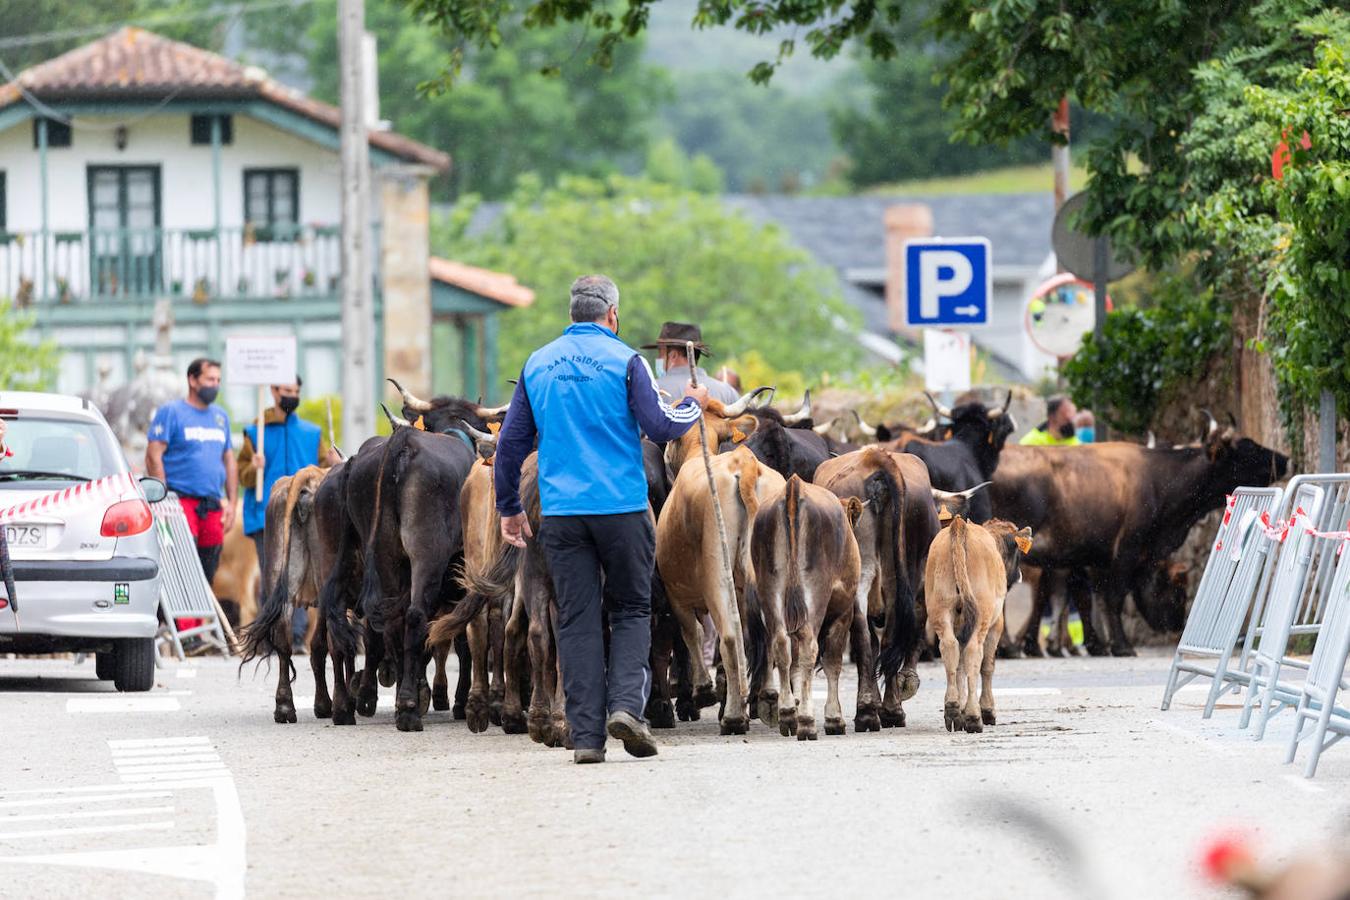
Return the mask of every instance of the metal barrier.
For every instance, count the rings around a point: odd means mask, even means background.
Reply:
[[[1344,674],[1347,658],[1350,654],[1350,558],[1350,552],[1342,552],[1334,567],[1334,575],[1324,596],[1325,616],[1308,669],[1308,675],[1297,695],[1295,726],[1289,743],[1285,763],[1293,763],[1299,742],[1312,737],[1310,754],[1304,772],[1305,777],[1313,778],[1322,752],[1350,732],[1350,711],[1336,706],[1337,691],[1348,687]],[[1305,731],[1305,724],[1311,720],[1312,728]],[[1327,740],[1327,731],[1333,732],[1331,739]],[[1335,546],[1344,546],[1338,541]]]
[[[1281,562],[1276,584],[1264,598],[1264,605],[1255,609],[1244,647],[1244,663],[1252,675],[1238,727],[1246,728],[1258,704],[1260,711],[1252,739],[1262,740],[1269,717],[1298,703],[1298,687],[1280,683],[1287,669],[1306,669],[1309,663],[1290,653],[1290,638],[1303,635],[1317,636],[1327,611],[1341,542],[1320,540],[1306,532],[1309,527],[1323,533],[1342,529],[1350,512],[1350,474],[1301,475],[1291,480],[1279,522],[1287,523],[1302,510],[1279,553]],[[1315,508],[1310,505],[1311,489],[1320,492]],[[1288,579],[1281,584],[1286,557],[1290,568]]]
[[[169,644],[180,661],[185,658],[183,640],[196,636],[228,655],[230,651],[222,626],[223,615],[202,569],[195,541],[177,496],[170,491],[164,500],[151,505],[154,518],[161,556],[159,605],[163,622],[158,640]],[[202,624],[179,631],[177,619],[200,619]]]
[[[1267,561],[1272,543],[1267,540],[1259,524],[1261,516],[1275,514],[1285,493],[1280,487],[1240,488],[1235,491],[1223,518],[1171,666],[1161,708],[1167,710],[1176,691],[1197,677],[1204,676],[1213,679],[1203,716],[1209,718],[1225,686],[1239,686],[1245,679],[1245,671],[1232,665],[1234,652],[1249,610],[1268,569]]]

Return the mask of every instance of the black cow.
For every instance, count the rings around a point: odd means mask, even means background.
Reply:
[[[795,413],[786,416],[769,406],[752,408],[747,411],[757,419],[757,427],[744,441],[744,445],[762,462],[787,478],[794,474],[807,481],[811,481],[818,466],[832,456],[828,441],[812,429],[810,395],[808,390],[805,396],[803,406]],[[718,452],[729,452],[739,444],[735,440],[722,442]]]
[[[947,438],[940,443],[906,435],[892,443],[892,449],[918,456],[927,466],[933,488],[951,492],[964,491],[992,479],[1008,436],[1016,429],[1016,423],[1007,409],[1012,396],[1010,391],[1003,407],[989,408],[977,401],[965,403],[952,410],[929,398],[939,416],[950,419],[951,424],[946,427]],[[968,518],[978,524],[988,521],[993,515],[988,492],[980,491],[969,499]]]

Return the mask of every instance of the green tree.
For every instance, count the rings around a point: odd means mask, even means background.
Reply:
[[[381,113],[400,132],[453,154],[450,176],[433,188],[440,197],[472,193],[492,198],[508,195],[518,174],[531,171],[551,182],[564,172],[604,175],[624,166],[639,169],[646,153],[653,111],[670,93],[664,73],[643,64],[641,43],[629,45],[616,54],[608,74],[585,64],[586,29],[530,30],[513,21],[500,24],[507,41],[498,52],[471,51],[463,77],[451,84],[440,78],[453,43],[419,18],[410,17],[398,0],[369,0],[366,5],[367,29],[379,36],[378,61]],[[318,0],[287,13],[283,23],[254,21],[249,36],[250,45],[271,52],[291,53],[287,68],[310,79],[315,97],[335,103],[339,92],[335,0]],[[304,35],[297,55],[294,34]]]
[[[858,329],[857,315],[841,298],[833,275],[791,244],[777,227],[756,225],[711,197],[652,182],[614,176],[604,181],[565,176],[555,188],[541,189],[538,179],[526,178],[489,231],[469,238],[463,232],[472,207],[462,204],[451,222],[439,223],[432,234],[436,250],[473,264],[511,273],[537,293],[534,306],[504,315],[500,343],[503,371],[517,371],[531,351],[557,336],[568,323],[567,300],[570,283],[579,275],[598,271],[613,276],[621,291],[621,336],[633,346],[654,338],[664,320],[700,322],[706,340],[723,360],[750,348],[758,349],[766,364],[778,370],[816,375],[825,371],[847,371],[858,355],[849,335]]]
[[[228,11],[215,11],[222,5],[216,0],[65,0],[0,0],[0,40],[42,35],[48,36],[39,41],[21,43],[0,51],[0,61],[15,73],[116,30],[123,23],[140,24],[166,36],[215,50],[220,50],[230,23],[237,18]],[[186,15],[193,17],[180,21],[166,21]]]
[[[52,340],[37,340],[30,330],[36,317],[31,314],[15,312],[7,300],[0,303],[0,390],[50,390],[57,380],[61,351]]]

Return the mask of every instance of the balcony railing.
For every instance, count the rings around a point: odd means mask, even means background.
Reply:
[[[339,226],[275,226],[268,228],[247,226],[217,229],[129,229],[64,232],[0,232],[0,294],[21,307],[42,303],[73,304],[95,303],[102,300],[177,297],[204,304],[219,299],[270,299],[313,296],[336,296],[340,291],[341,249]]]

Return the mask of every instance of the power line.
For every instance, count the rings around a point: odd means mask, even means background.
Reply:
[[[213,7],[207,10],[146,17],[92,26],[27,34],[0,39],[0,51],[105,34],[128,23],[149,27],[166,24],[241,15],[272,9],[285,8],[297,8],[313,2],[315,0],[258,0],[258,2],[233,4]]]

